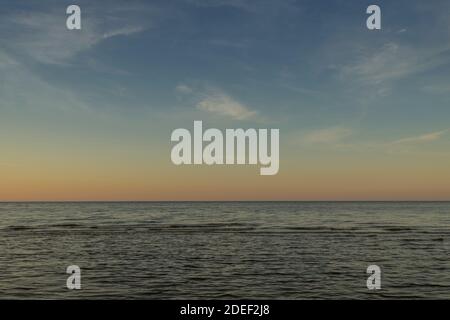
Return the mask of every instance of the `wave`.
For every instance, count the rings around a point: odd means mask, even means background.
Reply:
[[[450,236],[450,229],[444,228],[427,227],[385,226],[375,225],[335,227],[327,226],[300,226],[278,225],[267,225],[255,223],[225,222],[227,223],[163,223],[152,221],[147,221],[142,223],[110,224],[64,223],[37,225],[12,225],[3,227],[0,231],[10,233],[18,234],[30,232],[63,232],[67,231],[76,232],[122,233],[137,232],[149,232],[153,233],[158,232],[189,233],[201,232],[220,233],[244,233],[277,234],[326,233],[338,235],[358,235],[365,234],[369,236],[375,236],[378,234],[399,234],[404,235],[425,234],[434,236],[430,241],[444,241],[446,236]]]

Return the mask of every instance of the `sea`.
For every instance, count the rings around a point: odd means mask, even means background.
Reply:
[[[47,202],[4,203],[0,204],[0,299],[293,299],[450,299],[450,202]],[[67,266],[79,266],[81,273],[81,290],[70,290],[67,286]],[[367,279],[372,275],[366,271],[371,264],[379,267],[380,289],[367,288]]]

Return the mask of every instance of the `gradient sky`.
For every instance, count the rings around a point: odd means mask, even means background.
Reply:
[[[450,200],[450,1],[377,1],[345,0],[323,1],[222,0],[120,1],[44,1],[0,0],[0,201],[33,200]],[[277,176],[259,176],[259,166],[174,166],[170,159],[170,133],[177,128],[192,128],[194,120],[203,120],[204,127],[227,128],[280,128],[280,170]],[[382,31],[368,31],[365,25],[366,7],[376,3],[382,8]],[[80,4],[82,12],[82,31],[66,30],[66,6]]]

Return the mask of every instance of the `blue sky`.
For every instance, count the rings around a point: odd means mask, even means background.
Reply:
[[[70,92],[90,108],[135,111],[143,108],[171,112],[178,108],[185,109],[199,97],[181,97],[173,92],[179,85],[194,89],[197,95],[206,95],[210,92],[221,92],[264,117],[294,125],[305,118],[303,125],[327,126],[339,123],[352,125],[360,121],[368,125],[381,117],[384,121],[397,123],[407,115],[412,116],[408,125],[443,125],[442,113],[448,116],[448,108],[423,106],[431,98],[441,106],[448,101],[449,49],[448,3],[444,1],[395,1],[382,1],[383,31],[370,32],[365,27],[367,1],[187,1],[115,1],[103,2],[79,1],[83,16],[83,31],[70,33],[64,27],[66,1],[8,1],[2,5],[2,55],[19,62],[31,73],[51,86]],[[435,118],[429,117],[434,108],[439,112]]]

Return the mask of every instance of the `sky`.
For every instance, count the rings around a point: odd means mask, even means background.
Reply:
[[[337,0],[329,1],[259,0],[49,1],[0,0],[0,201],[193,200],[450,200],[450,1],[388,1]],[[280,128],[280,171],[274,176],[259,176],[259,166],[244,165],[224,166],[175,166],[170,160],[171,132],[177,128],[193,129],[193,120],[201,120],[206,128]],[[382,14],[382,30],[366,29],[366,8],[371,4],[379,4]],[[66,7],[74,3],[81,7],[82,30],[66,29]]]

